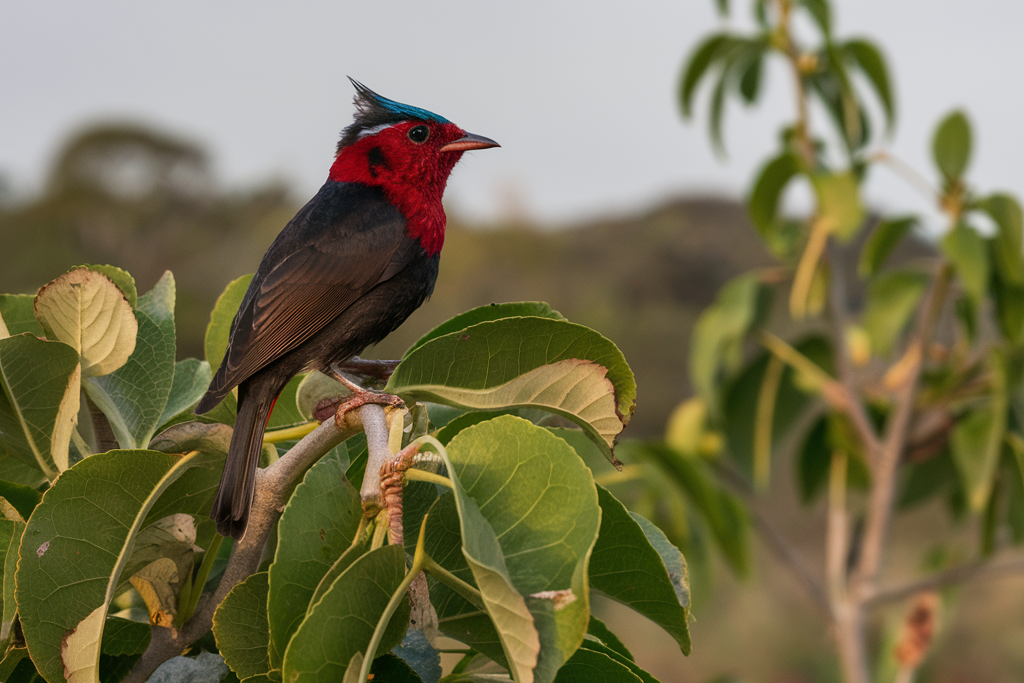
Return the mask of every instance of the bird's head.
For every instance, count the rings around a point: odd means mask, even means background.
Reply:
[[[380,186],[388,197],[403,213],[409,222],[409,233],[420,238],[429,252],[441,249],[445,221],[441,200],[450,173],[465,151],[500,146],[493,140],[467,132],[445,118],[423,109],[399,103],[379,95],[357,81],[351,80],[356,89],[354,122],[345,128],[338,146],[336,159],[329,173],[329,180]]]

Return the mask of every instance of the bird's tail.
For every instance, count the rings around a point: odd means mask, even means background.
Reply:
[[[239,388],[238,410],[220,484],[210,515],[215,520],[218,533],[240,540],[246,530],[255,490],[255,482],[267,421],[278,392],[265,390],[261,385],[253,386],[244,383]]]

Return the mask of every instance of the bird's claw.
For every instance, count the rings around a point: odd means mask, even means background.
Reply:
[[[329,418],[333,412],[336,424],[339,428],[343,428],[346,415],[350,412],[364,405],[373,404],[395,407],[404,407],[404,401],[396,395],[369,391],[364,391],[348,397],[340,397],[324,400],[319,403],[314,411],[314,418],[322,422]]]

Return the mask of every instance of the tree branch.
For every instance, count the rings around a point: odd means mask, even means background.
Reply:
[[[953,567],[901,585],[875,590],[865,597],[865,606],[873,607],[901,600],[924,591],[933,590],[979,578],[996,578],[1000,576],[1024,573],[1024,557],[1018,556],[1003,560],[984,560]]]
[[[747,482],[738,474],[727,466],[720,466],[718,470],[724,483],[737,495],[744,499],[747,504],[753,526],[766,544],[776,556],[792,573],[805,588],[811,600],[827,617],[832,618],[832,607],[825,589],[799,553],[783,536],[757,507],[754,493]]]
[[[923,365],[923,349],[935,326],[945,300],[951,273],[949,265],[944,260],[939,266],[918,319],[917,327],[907,346],[904,358],[896,364],[902,365],[893,413],[887,421],[879,459],[872,471],[872,484],[860,557],[851,585],[855,599],[861,600],[876,578],[880,567],[884,540],[891,515],[896,483],[896,471],[903,453],[908,429],[913,412],[917,385]]]
[[[365,405],[345,415],[341,421],[328,420],[301,440],[282,457],[265,469],[258,470],[254,500],[247,529],[242,539],[237,542],[216,590],[202,596],[194,614],[177,633],[168,628],[153,627],[150,645],[122,683],[144,683],[162,663],[175,656],[179,655],[210,630],[214,613],[230,590],[257,570],[267,542],[280,517],[293,488],[309,468],[339,443],[364,429],[387,428],[384,410],[378,405]]]

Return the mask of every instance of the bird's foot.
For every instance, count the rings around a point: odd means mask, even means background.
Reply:
[[[324,422],[333,415],[335,420],[340,428],[343,424],[346,414],[364,405],[373,404],[396,407],[401,407],[405,405],[403,400],[395,395],[365,390],[358,387],[358,391],[346,396],[331,397],[321,400],[313,410],[313,418],[320,422]]]
[[[357,376],[361,378],[383,382],[388,381],[400,362],[399,360],[364,359],[357,356],[353,356],[343,363],[336,364],[332,369],[339,372]]]

